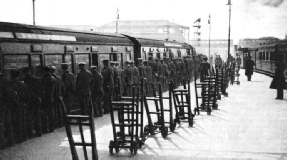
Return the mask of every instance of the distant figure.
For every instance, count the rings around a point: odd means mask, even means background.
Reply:
[[[211,55],[209,61],[211,67],[213,67],[213,55]]]
[[[271,83],[270,88],[273,89],[277,89],[277,95],[276,99],[281,100],[283,100],[284,95],[282,94],[284,94],[283,89],[285,89],[285,77],[284,75],[285,67],[283,54],[279,54],[279,60],[276,64],[275,75]]]
[[[253,60],[251,60],[251,56],[249,56],[246,61],[246,65],[245,74],[247,76],[247,80],[250,81],[251,81],[251,77],[253,74],[255,64]]]
[[[238,55],[236,59],[236,65],[238,72],[240,69],[240,68],[242,61],[240,56]]]
[[[210,74],[210,70],[211,68],[209,63],[207,61],[208,59],[205,55],[203,58],[204,61],[200,64],[200,81],[203,82],[206,76],[208,76]]]

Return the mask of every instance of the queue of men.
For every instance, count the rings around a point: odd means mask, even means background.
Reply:
[[[110,98],[117,99],[122,95],[127,96],[132,96],[132,86],[140,86],[140,79],[145,77],[146,81],[145,89],[148,96],[153,96],[153,93],[158,91],[158,83],[162,84],[163,91],[169,90],[169,82],[171,81],[176,85],[173,87],[178,87],[185,80],[192,80],[194,75],[198,73],[199,67],[201,61],[199,57],[185,56],[187,57],[173,59],[165,58],[161,60],[151,57],[146,60],[139,58],[137,66],[131,61],[126,61],[124,69],[121,69],[119,62],[111,62],[108,60],[103,60],[103,67],[100,72],[97,66],[91,66],[89,71],[85,63],[79,63],[78,66],[80,70],[76,76],[69,71],[69,67],[67,63],[61,64],[61,75],[56,75],[56,68],[53,66],[46,66],[42,67],[42,77],[34,76],[32,67],[27,67],[17,70],[10,70],[10,79],[4,79],[1,73],[0,76],[0,133],[0,149],[22,142],[30,138],[54,131],[55,129],[64,125],[63,120],[63,110],[60,101],[62,99],[69,114],[80,108],[80,114],[85,115],[89,112],[89,106],[93,105],[95,117],[101,117],[105,114],[108,114],[110,110],[109,106]],[[154,83],[154,92],[152,85]]]

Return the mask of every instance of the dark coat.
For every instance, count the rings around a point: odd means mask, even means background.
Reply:
[[[104,95],[103,86],[103,78],[102,74],[96,71],[94,72],[92,72],[91,90],[92,98],[95,99],[98,97],[99,98],[100,98]]]
[[[253,75],[254,67],[255,64],[253,60],[246,60],[246,65],[245,74],[246,76],[251,75]]]
[[[90,84],[91,82],[92,76],[91,72],[90,72],[85,69],[83,70],[82,70],[77,74],[76,83],[76,93],[78,96],[83,97],[91,96]]]
[[[285,68],[285,64],[283,63],[279,63],[276,68],[275,71],[275,75],[271,83],[270,88],[273,89],[281,89],[279,88],[287,89],[285,86],[286,86],[285,83],[285,78],[284,74]]]

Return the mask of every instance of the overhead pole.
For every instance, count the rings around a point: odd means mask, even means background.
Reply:
[[[33,25],[35,25],[35,0],[32,0],[33,4]]]
[[[228,57],[227,61],[229,64],[230,56],[230,38],[231,24],[230,26],[231,18],[231,7],[232,3],[231,5],[231,0],[228,0],[228,4],[226,5],[229,5],[229,24],[228,39]]]
[[[116,33],[118,33],[118,27],[119,13],[119,9],[117,8],[116,22]]]
[[[208,25],[209,23],[209,52],[208,56],[211,61],[210,56],[210,42],[211,28],[211,18],[209,13]]]

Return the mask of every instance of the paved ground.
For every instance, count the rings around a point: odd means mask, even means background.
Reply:
[[[112,131],[109,114],[96,119],[96,132],[98,144],[99,159],[155,159],[159,160],[172,159],[178,160],[187,159],[283,159],[287,159],[287,107],[286,90],[284,100],[275,100],[276,94],[276,90],[269,90],[271,78],[255,73],[251,82],[246,81],[246,76],[241,76],[241,85],[233,85],[228,88],[229,96],[218,101],[219,106],[219,110],[212,112],[212,115],[208,116],[204,113],[195,117],[195,123],[194,127],[190,127],[185,123],[177,127],[174,133],[169,134],[167,138],[163,139],[160,134],[151,137],[147,140],[145,145],[139,150],[136,156],[130,155],[129,150],[122,150],[113,156],[109,156],[108,144],[112,137]],[[27,160],[60,160],[71,159],[71,155],[64,127],[60,128],[53,133],[45,135],[39,138],[29,140],[23,143],[7,149],[0,151],[0,159]],[[192,96],[193,108],[195,105],[195,98]],[[78,148],[79,156],[82,156],[81,148]],[[87,138],[90,130],[85,130]],[[74,134],[75,138],[78,139],[80,135]],[[245,72],[241,69],[241,75]]]

